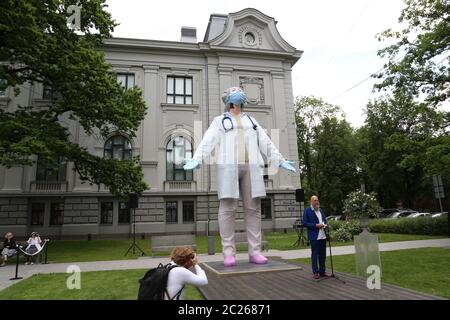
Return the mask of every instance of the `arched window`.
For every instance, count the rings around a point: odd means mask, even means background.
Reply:
[[[186,139],[180,136],[174,138],[169,141],[166,147],[166,179],[169,181],[188,181],[193,179],[193,175],[192,170],[186,172],[183,168],[184,164],[184,158],[192,158],[192,144]]]
[[[115,135],[107,140],[105,144],[104,151],[104,157],[108,159],[129,160],[132,156],[132,149],[131,144],[129,140],[123,136],[119,135]]]

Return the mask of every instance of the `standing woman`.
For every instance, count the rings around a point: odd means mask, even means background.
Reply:
[[[5,264],[8,258],[16,254],[17,252],[16,247],[16,243],[14,239],[13,235],[11,232],[7,232],[9,233],[6,233],[4,238],[3,247],[0,260],[1,260],[1,262],[0,266],[5,266]]]
[[[198,168],[204,159],[209,156],[213,149],[218,146],[216,153],[217,171],[217,183],[218,197],[220,201],[218,217],[219,229],[223,247],[224,265],[228,267],[236,265],[235,226],[235,217],[240,196],[243,201],[248,246],[249,263],[264,264],[269,260],[260,253],[261,243],[261,203],[260,198],[266,195],[263,177],[264,161],[261,154],[265,154],[270,166],[276,168],[281,167],[292,172],[296,172],[292,161],[286,161],[272,142],[264,130],[254,118],[241,111],[247,100],[245,94],[240,87],[232,87],[227,90],[222,97],[225,107],[225,113],[214,118],[192,158],[184,166],[184,170],[192,170]]]

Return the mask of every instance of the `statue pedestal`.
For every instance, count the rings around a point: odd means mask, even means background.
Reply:
[[[358,276],[367,277],[368,273],[367,271],[369,266],[373,266],[374,265],[380,267],[380,276],[381,274],[381,264],[379,250],[378,240],[378,236],[369,232],[365,227],[362,233],[354,237],[355,254],[356,262],[356,271]]]

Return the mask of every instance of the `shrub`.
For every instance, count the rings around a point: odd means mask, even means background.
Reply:
[[[331,234],[332,238],[333,239],[338,242],[347,242],[352,240],[352,235],[347,229],[343,228],[340,228],[336,230]]]
[[[332,223],[332,225],[330,221],[330,226],[332,231],[331,234],[332,239],[339,242],[347,242],[353,240],[353,236],[360,234],[362,231],[359,221],[355,220],[349,220],[351,221],[336,223]]]
[[[385,219],[375,220],[370,222],[369,227],[370,231],[376,233],[389,233],[408,234],[431,235],[447,235],[447,216],[436,218],[427,217],[415,218]]]
[[[375,193],[367,194],[359,190],[353,192],[348,195],[344,202],[345,209],[348,211],[350,218],[356,218],[369,217],[374,218],[378,217],[378,213],[381,209],[376,199]]]

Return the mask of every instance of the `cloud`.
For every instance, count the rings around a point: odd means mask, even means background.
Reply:
[[[121,37],[176,41],[180,41],[180,31],[182,26],[197,27],[197,40],[202,42],[211,13],[225,14],[238,11],[248,7],[256,8],[265,14],[275,18],[278,30],[283,38],[294,47],[305,52],[293,69],[293,90],[295,96],[313,94],[328,101],[347,90],[382,67],[382,61],[376,54],[377,50],[387,45],[377,41],[374,35],[389,28],[397,26],[397,20],[403,6],[403,0],[302,0],[298,1],[286,0],[273,1],[263,0],[197,0],[193,2],[181,0],[161,1],[133,0],[128,1],[118,0],[107,0],[112,17],[122,24],[115,29],[114,36]],[[346,110],[348,120],[354,125],[360,125],[364,119],[360,111],[370,97],[373,80],[369,79],[332,102],[339,104]]]

